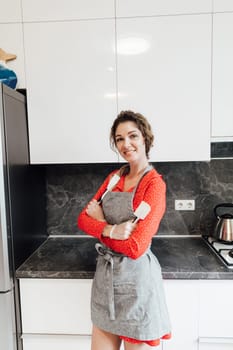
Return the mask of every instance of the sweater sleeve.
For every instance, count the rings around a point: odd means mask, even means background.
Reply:
[[[158,176],[150,180],[142,194],[141,192],[135,194],[134,211],[140,203],[143,200],[149,204],[151,208],[151,210],[144,220],[140,220],[131,235],[127,240],[118,240],[112,239],[105,237],[100,237],[102,242],[108,246],[108,247],[117,252],[122,253],[133,259],[136,259],[142,255],[146,251],[150,244],[152,238],[157,231],[161,220],[165,212],[166,200],[165,196],[166,192],[166,187],[165,183],[160,176]]]
[[[90,217],[91,216],[87,215],[86,210],[88,203],[87,204],[84,208],[79,215],[77,220],[77,224],[80,229],[86,233],[99,239],[100,241],[103,230],[106,225],[107,225],[107,222],[99,221]],[[114,171],[107,177],[96,193],[92,199],[94,199],[99,200],[99,199],[102,195],[106,189],[111,177],[117,171]]]

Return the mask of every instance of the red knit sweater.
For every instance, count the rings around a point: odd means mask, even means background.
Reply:
[[[142,179],[135,194],[133,202],[133,209],[135,210],[141,202],[142,200],[150,204],[151,210],[144,220],[139,220],[136,227],[127,240],[117,240],[102,236],[103,229],[108,223],[96,220],[87,215],[86,211],[86,207],[83,209],[78,218],[78,227],[88,234],[97,238],[107,246],[115,251],[123,254],[133,259],[137,259],[139,257],[146,251],[150,244],[152,238],[157,231],[158,228],[165,211],[165,201],[166,185],[162,178],[155,169],[151,169]],[[113,174],[118,171],[114,171],[107,177],[93,198],[98,200],[104,192]],[[125,176],[122,176],[113,191],[123,191]],[[133,189],[128,190],[132,191]]]

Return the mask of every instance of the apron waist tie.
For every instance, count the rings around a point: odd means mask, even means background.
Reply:
[[[114,296],[113,277],[113,269],[114,263],[113,256],[116,255],[121,255],[116,253],[115,253],[103,245],[99,243],[96,243],[95,247],[99,255],[103,257],[105,259],[106,263],[106,270],[108,271],[109,275],[108,295],[109,308],[110,320],[115,320],[115,311]]]
[[[106,272],[107,272],[109,276],[108,281],[109,281],[108,286],[108,298],[109,310],[110,320],[115,320],[115,309],[114,296],[113,275],[113,271],[114,261],[113,257],[116,256],[124,256],[123,254],[112,251],[111,249],[100,243],[96,243],[95,246],[96,249],[98,254],[103,257],[103,258],[106,262]],[[148,254],[149,250],[150,252],[150,246],[148,249],[143,255]]]

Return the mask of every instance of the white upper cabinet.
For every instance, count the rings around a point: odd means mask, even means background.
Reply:
[[[150,0],[143,0],[145,1],[137,0],[116,0],[116,16],[119,17],[144,16],[164,15],[196,13],[210,13],[212,10],[212,0]]]
[[[108,137],[112,121],[117,114],[116,103],[115,30],[115,22],[111,19],[101,20],[37,23],[25,23],[24,28],[26,75],[28,98],[30,149],[32,163],[77,163],[115,161],[116,155],[110,150]]]
[[[21,0],[0,0],[0,23],[19,22],[23,21],[22,20],[21,15]],[[2,47],[2,43],[0,46],[1,47]]]
[[[233,141],[233,106],[232,102],[233,90],[233,64],[232,66],[233,58],[233,13],[215,13],[213,21],[213,76],[212,109],[212,138],[218,138],[231,137]]]
[[[16,74],[18,79],[17,88],[25,88],[25,80],[24,59],[23,36],[22,23],[0,23],[0,48],[1,48],[8,53],[14,54],[18,57],[16,59],[8,62],[7,63],[8,68],[13,70]]]
[[[130,109],[144,114],[150,120],[155,136],[155,145],[151,152],[150,161],[185,161],[208,160],[210,156],[210,135],[211,73],[211,15],[204,14],[200,15],[165,16],[150,18],[139,18],[117,19],[118,82],[119,110]]]
[[[233,1],[231,0],[213,0],[213,8],[214,12],[229,11],[233,11]]]
[[[90,0],[39,0],[22,0],[23,14],[23,19],[25,22],[36,21],[64,20],[103,18],[115,17],[115,11],[114,0],[100,0],[96,1]]]

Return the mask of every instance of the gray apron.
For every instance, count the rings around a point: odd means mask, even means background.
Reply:
[[[164,294],[160,264],[155,256],[149,248],[142,256],[135,260],[124,255],[113,251],[103,244],[97,243],[96,247],[98,254],[96,270],[92,285],[91,308],[91,315],[93,324],[99,328],[114,334],[140,340],[153,340],[161,337],[171,331],[168,313]],[[137,188],[132,192],[108,192],[103,199],[102,205],[105,217],[109,224],[118,224],[134,218],[132,202]],[[151,167],[146,169],[143,175],[151,169]]]

